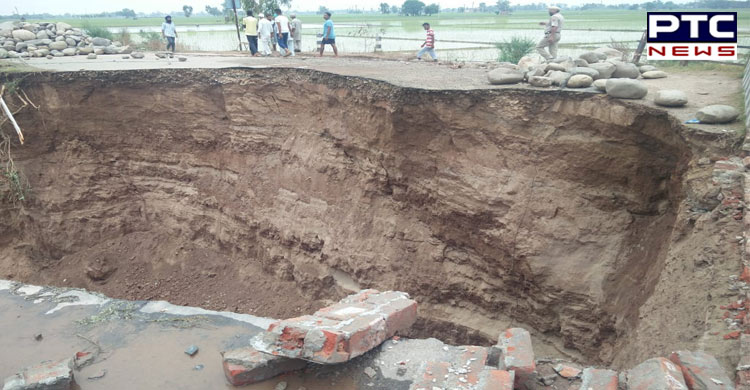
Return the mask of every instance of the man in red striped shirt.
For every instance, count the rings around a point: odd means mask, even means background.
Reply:
[[[418,53],[416,58],[420,61],[423,54],[428,53],[434,61],[437,61],[437,56],[434,49],[434,44],[435,40],[434,31],[430,27],[430,23],[423,23],[423,27],[426,32],[426,38],[425,42],[421,45],[422,49]]]

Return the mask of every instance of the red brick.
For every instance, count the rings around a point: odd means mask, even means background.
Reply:
[[[35,366],[25,368],[16,374],[5,379],[4,384],[4,388],[13,389],[49,389],[66,390],[70,389],[74,382],[73,377],[73,359],[70,358],[52,362],[45,362]]]
[[[401,331],[408,329],[416,322],[417,316],[417,304],[415,301],[408,299],[402,299],[393,302],[386,306],[380,308],[381,312],[385,315],[386,323],[386,333],[387,337],[390,337]]]
[[[747,283],[750,283],[750,267],[744,265],[739,279]]]
[[[741,332],[739,331],[734,331],[724,335],[723,338],[726,340],[732,339],[736,339],[740,337]]]
[[[605,369],[584,368],[581,378],[582,382],[579,390],[618,390],[618,374],[614,371]]]
[[[262,353],[250,347],[246,348],[222,352],[224,373],[228,381],[235,386],[240,386],[255,383],[266,380],[285,373],[302,369],[306,366],[306,362],[302,360],[279,357]]]
[[[555,371],[561,376],[565,378],[570,379],[576,378],[583,372],[579,369],[568,365],[559,364],[554,367]]]
[[[498,346],[501,350],[502,354],[502,361],[503,369],[514,371],[517,382],[523,382],[533,374],[536,368],[533,349],[529,332],[521,328],[511,328],[501,334],[498,341]]]
[[[680,367],[685,381],[689,389],[731,390],[733,390],[732,382],[722,368],[717,360],[712,356],[703,352],[678,351],[670,354],[670,360]],[[724,383],[720,386],[716,381]]]
[[[476,388],[478,390],[512,390],[514,385],[514,371],[496,370],[492,370],[485,370],[481,373],[479,382]]]
[[[348,340],[348,345],[349,359],[359,356],[374,348],[388,338],[385,330],[386,322],[382,315],[371,314],[373,315],[362,316],[355,318],[348,324],[339,329],[345,335],[344,338]]]

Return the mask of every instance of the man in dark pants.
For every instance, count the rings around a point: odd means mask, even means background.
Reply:
[[[247,38],[251,55],[255,56],[258,55],[258,21],[253,15],[253,10],[246,10],[246,16],[243,20],[245,30],[245,34]]]
[[[327,44],[331,45],[335,56],[338,57],[337,48],[335,42],[335,35],[333,22],[330,20],[331,16],[331,12],[325,12],[323,16],[325,22],[323,26],[323,34],[320,48],[319,49],[319,53],[322,58],[324,50]]]
[[[162,34],[163,38],[166,38],[167,42],[167,46],[166,50],[169,51],[170,47],[173,54],[175,51],[175,41],[177,37],[176,29],[174,23],[173,24],[171,16],[167,15],[162,25]]]

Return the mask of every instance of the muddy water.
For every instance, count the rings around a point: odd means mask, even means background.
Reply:
[[[96,351],[93,341],[101,347],[101,352],[93,364],[74,374],[80,390],[183,389],[234,389],[226,382],[221,365],[221,351],[245,345],[247,340],[258,332],[258,328],[240,322],[204,316],[173,318],[154,316],[125,319],[98,320],[87,326],[79,322],[99,318],[99,306],[81,306],[67,307],[52,315],[43,314],[54,305],[47,303],[36,303],[0,290],[0,340],[3,346],[0,356],[0,377],[5,378],[25,367],[37,364],[45,360],[57,360],[71,356],[78,351]],[[309,389],[357,389],[356,384],[346,375],[312,375],[308,372],[283,377],[243,388],[270,390],[280,381],[287,381],[291,390],[303,386]],[[183,351],[193,343],[201,348],[194,357],[187,356]],[[33,336],[40,332],[44,338],[37,342]]]

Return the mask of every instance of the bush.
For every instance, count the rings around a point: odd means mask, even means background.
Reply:
[[[530,53],[536,45],[536,42],[531,38],[514,36],[508,41],[498,42],[494,45],[501,51],[497,61],[504,62],[508,62],[516,64],[521,58]]]
[[[139,33],[140,42],[138,45],[139,48],[147,50],[157,50],[162,49],[166,47],[160,32],[150,32],[142,30]]]
[[[88,21],[84,21],[83,25],[83,29],[88,35],[92,37],[96,37],[105,38],[110,40],[114,40],[114,35],[109,30],[104,27],[99,26],[95,26],[92,22]]]
[[[120,42],[124,45],[129,45],[133,44],[131,35],[128,31],[126,27],[124,27],[116,34],[115,35],[115,40],[119,41]]]

